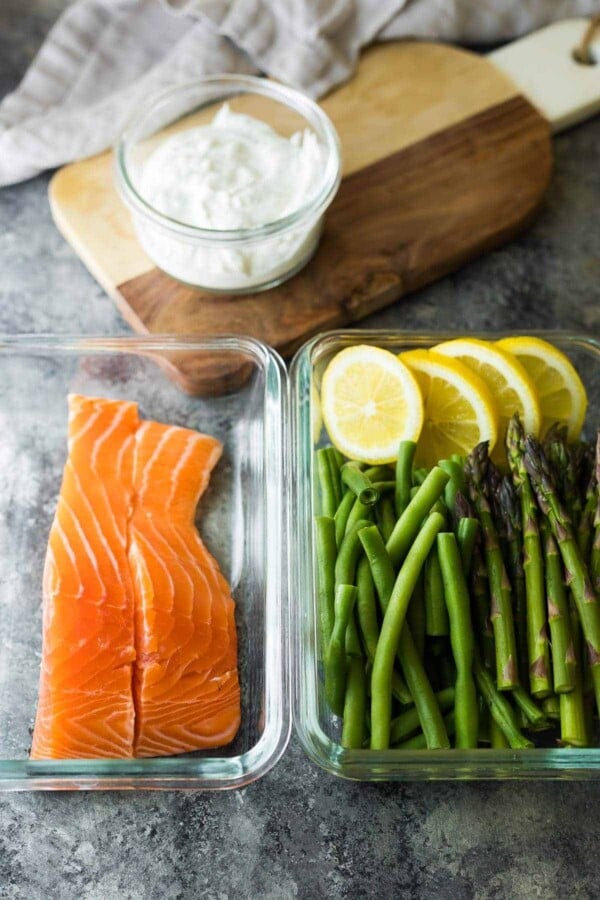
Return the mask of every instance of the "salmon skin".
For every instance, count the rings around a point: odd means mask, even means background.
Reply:
[[[223,745],[234,738],[240,724],[240,697],[233,598],[214,558],[207,551],[194,525],[195,507],[223,450],[218,440],[191,430],[140,420],[135,403],[69,395],[69,451],[47,551],[43,588],[43,646],[39,695],[31,753],[33,759],[163,756]]]

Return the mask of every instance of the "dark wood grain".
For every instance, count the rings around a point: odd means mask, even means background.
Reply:
[[[345,178],[327,216],[325,230],[316,256],[298,275],[278,288],[245,297],[213,295],[181,285],[156,269],[118,286],[122,310],[133,326],[152,333],[169,332],[202,334],[237,333],[258,337],[287,357],[316,332],[352,323],[453,270],[470,259],[509,240],[528,224],[541,202],[550,177],[552,157],[548,122],[522,96],[516,96],[381,160]],[[192,359],[179,363],[179,382],[191,392],[208,390],[205,373],[199,378]],[[224,387],[234,375],[220,372]]]

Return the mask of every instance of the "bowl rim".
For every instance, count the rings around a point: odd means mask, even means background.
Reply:
[[[250,75],[216,74],[184,82],[168,89],[154,94],[130,116],[121,130],[114,145],[114,180],[120,196],[131,211],[151,220],[154,224],[176,235],[202,243],[230,243],[241,244],[285,232],[297,227],[307,220],[316,221],[330,204],[338,190],[342,173],[341,143],[335,127],[322,107],[301,91],[265,78]],[[233,96],[244,94],[257,94],[276,101],[300,114],[309,124],[318,126],[324,137],[324,145],[327,156],[318,188],[303,205],[279,219],[256,226],[238,229],[214,229],[197,227],[163,214],[148,202],[133,185],[127,165],[127,152],[132,133],[157,106],[171,98],[202,86],[222,88]]]

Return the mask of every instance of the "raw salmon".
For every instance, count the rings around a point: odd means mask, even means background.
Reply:
[[[74,395],[69,398],[69,453],[49,542],[44,577],[43,650],[39,698],[31,756],[36,759],[159,756],[224,745],[233,738],[239,726],[240,706],[234,604],[228,585],[194,527],[195,508],[223,449],[217,440],[187,429],[140,421],[135,404]]]
[[[136,497],[131,526],[129,553],[135,588],[137,662],[134,677],[134,699],[137,712],[134,749],[136,756],[170,755],[201,748],[220,746],[232,740],[240,724],[240,707],[234,605],[228,586],[193,525],[196,505],[223,450],[217,440],[190,430],[145,421],[136,434],[134,473]]]
[[[50,534],[44,574],[43,649],[39,697],[31,754],[32,758],[131,757],[134,734],[134,708],[131,688],[135,655],[133,587],[127,553],[129,520],[133,494],[133,464],[135,435],[139,422],[136,404],[75,395],[69,396],[69,449],[58,504]]]

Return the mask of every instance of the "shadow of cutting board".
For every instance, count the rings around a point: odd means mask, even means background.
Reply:
[[[460,266],[464,262],[513,238],[532,218],[548,184],[553,160],[548,122],[501,71],[484,57],[444,45],[411,42],[376,46],[365,53],[354,78],[321,102],[340,134],[344,159],[344,176],[338,194],[328,212],[321,244],[313,260],[291,280],[275,289],[247,296],[212,295],[183,285],[156,269],[137,243],[128,214],[113,188],[111,152],[65,167],[54,176],[49,191],[55,223],[137,332],[191,334],[240,333],[256,336],[289,357],[313,333],[352,323]],[[192,360],[182,360],[171,372],[187,391],[204,390],[206,373],[195,372]]]

